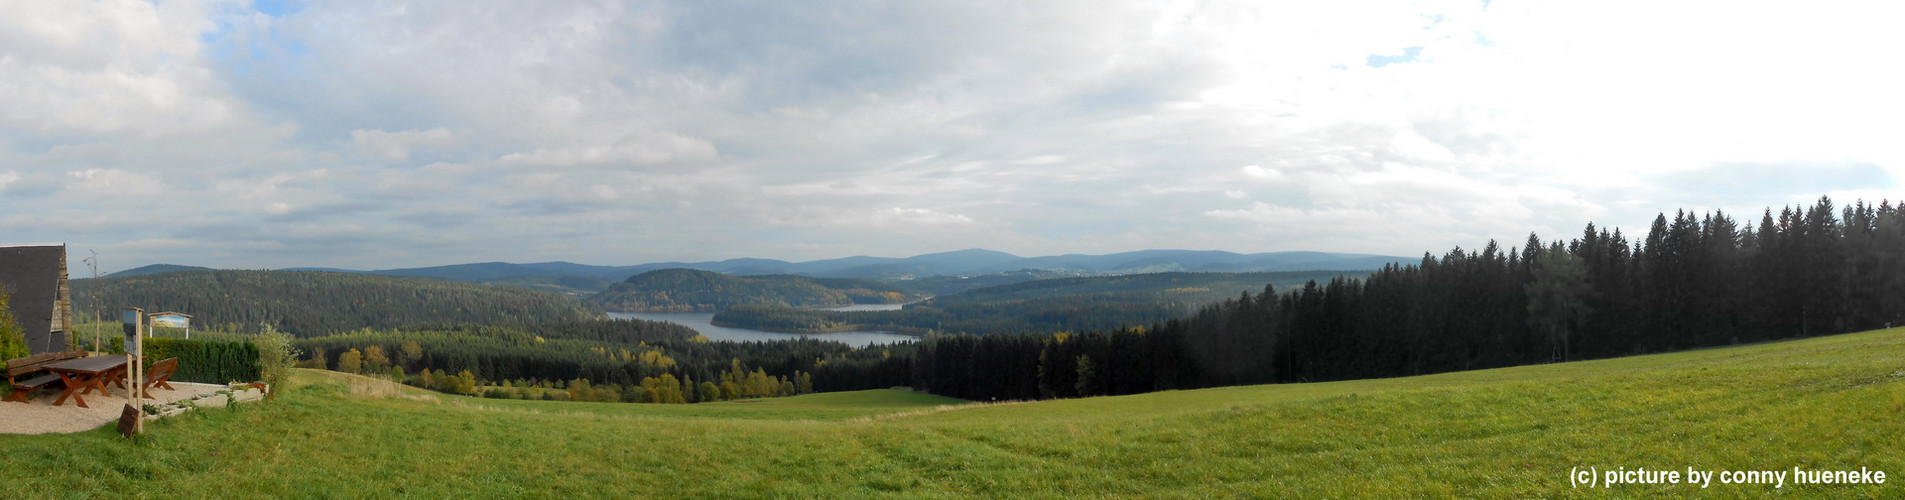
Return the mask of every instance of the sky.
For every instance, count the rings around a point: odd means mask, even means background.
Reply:
[[[1252,252],[1306,250],[1410,256],[1577,234],[1587,222],[1642,234],[1658,212],[1724,210],[1754,222],[1762,209],[1814,201],[1905,200],[1905,89],[1899,7],[1883,2],[1436,1],[1400,2],[827,1],[407,2],[0,0],[0,192],[0,242],[66,242],[77,258],[95,250],[105,271],[162,262],[223,268],[333,267],[379,269],[493,261],[625,264],[755,257],[798,261],[861,255],[894,257],[978,247],[1029,256],[1165,248]]]

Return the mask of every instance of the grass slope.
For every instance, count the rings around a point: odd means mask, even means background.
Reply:
[[[1905,467],[1905,328],[1812,339],[1639,357],[1379,380],[1242,387],[1018,404],[943,406],[946,399],[900,391],[862,391],[751,402],[680,406],[489,401],[426,394],[332,373],[304,372],[284,400],[232,410],[212,409],[158,423],[141,439],[129,443],[104,430],[55,436],[0,436],[0,492],[14,496],[147,496],[204,495],[325,497],[408,496],[439,497],[864,497],[891,496],[1079,497],[1602,497],[1607,491],[1569,488],[1570,467],[1725,470],[1876,469],[1895,477]],[[1710,485],[1624,486],[1611,492],[1618,496],[1709,495],[1723,496],[1898,497],[1898,478],[1881,485]]]

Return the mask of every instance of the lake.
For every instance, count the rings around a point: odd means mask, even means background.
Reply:
[[[710,324],[713,313],[666,313],[648,312],[636,313],[608,312],[610,318],[623,319],[639,319],[674,323],[693,329],[712,340],[743,341],[758,341],[791,339],[805,337],[842,342],[853,346],[916,341],[917,337],[897,334],[885,331],[856,331],[820,334],[802,334],[771,332],[741,328],[721,327]],[[902,304],[865,304],[831,308],[827,310],[852,311],[898,310]]]
[[[856,304],[854,305],[842,306],[836,307],[820,308],[821,310],[840,311],[889,311],[902,309],[905,304]]]

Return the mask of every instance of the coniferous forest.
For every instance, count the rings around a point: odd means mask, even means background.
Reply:
[[[1639,238],[1589,225],[1577,237],[1547,242],[1532,234],[1523,245],[1505,248],[1492,241],[1478,250],[1454,249],[1439,257],[1426,254],[1419,264],[1381,269],[1364,280],[1340,278],[1283,293],[1246,294],[1199,310],[1195,315],[1142,328],[1030,338],[1003,336],[929,338],[918,347],[910,367],[914,386],[942,394],[971,399],[1053,397],[1133,393],[1159,389],[1398,376],[1637,354],[1884,328],[1905,319],[1905,213],[1888,202],[1836,207],[1828,197],[1814,204],[1765,211],[1754,221],[1741,222],[1722,212],[1661,214]]]

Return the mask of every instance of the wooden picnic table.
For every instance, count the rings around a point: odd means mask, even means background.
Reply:
[[[96,389],[103,395],[110,396],[109,390],[104,384],[115,375],[123,374],[127,363],[127,357],[123,355],[104,355],[76,359],[45,365],[44,369],[58,375],[65,384],[64,390],[54,402],[54,406],[62,405],[70,395],[80,408],[89,408],[81,395]]]

